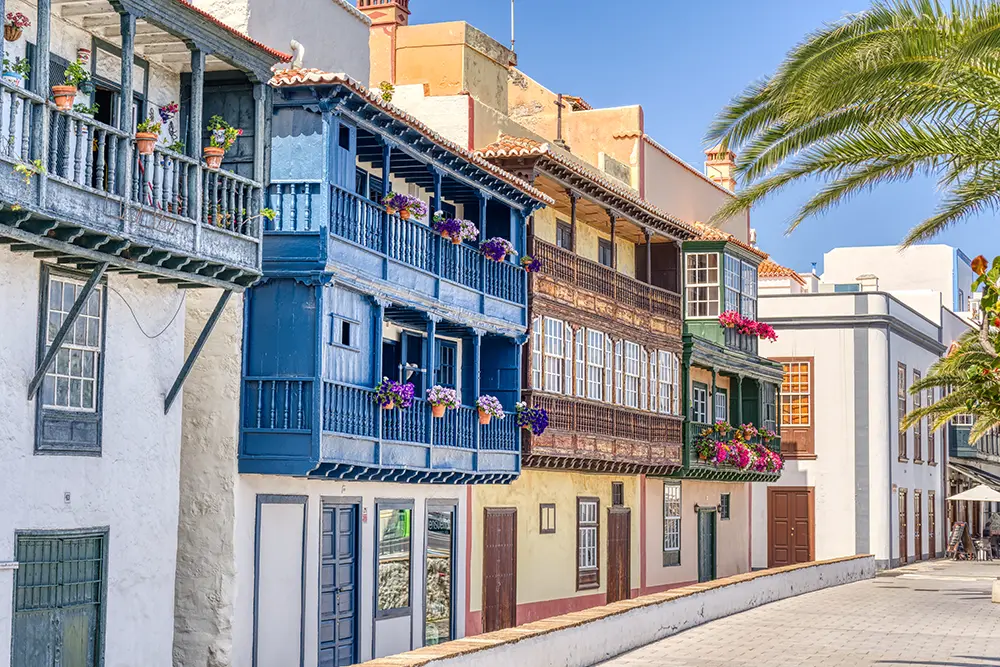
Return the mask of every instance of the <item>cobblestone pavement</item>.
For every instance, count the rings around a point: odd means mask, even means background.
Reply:
[[[1000,563],[961,563],[934,561],[892,571],[891,575],[807,594],[774,603],[699,626],[603,663],[601,667],[826,667],[897,666],[1000,667],[1000,604],[991,603],[992,578],[1000,577]]]

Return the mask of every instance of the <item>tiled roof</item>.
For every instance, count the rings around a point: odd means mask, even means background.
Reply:
[[[732,243],[759,256],[763,259],[768,259],[768,254],[729,233],[701,222],[696,221],[692,224],[698,232],[699,236],[694,240],[717,241],[722,241]]]
[[[548,143],[524,137],[516,137],[502,134],[497,141],[477,151],[477,155],[489,159],[495,159],[525,157],[545,157],[572,171],[576,174],[594,182],[601,187],[671,226],[683,238],[689,238],[698,231],[687,223],[667,213],[641,197],[637,191],[603,175],[598,170],[576,158],[566,151],[554,147]]]
[[[248,35],[231,27],[208,12],[194,5],[186,0],[174,0],[179,4],[198,13],[216,25],[239,37],[245,41],[282,62],[287,62],[292,59],[292,55],[274,49],[252,38]]]
[[[439,134],[410,114],[386,101],[344,73],[332,73],[310,68],[301,69],[273,69],[274,73],[268,84],[274,87],[293,87],[315,85],[341,85],[364,97],[366,101],[415,129],[432,142],[513,186],[536,200],[550,205],[555,203],[553,199],[528,183]]]
[[[792,269],[781,265],[768,258],[761,263],[758,268],[758,275],[762,278],[791,278],[803,286],[807,283],[799,274]]]

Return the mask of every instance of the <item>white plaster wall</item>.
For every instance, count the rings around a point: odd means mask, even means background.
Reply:
[[[470,98],[465,95],[443,96],[426,96],[424,84],[410,84],[396,86],[392,101],[394,105],[416,117],[447,139],[456,143],[463,147],[470,147],[471,109]]]
[[[822,280],[827,283],[854,283],[859,275],[872,274],[878,277],[878,287],[880,291],[913,290],[926,289],[941,292],[945,298],[945,304],[954,310],[955,252],[953,247],[939,244],[917,245],[901,251],[897,246],[879,246],[836,248],[824,254]],[[968,293],[967,286],[962,289]]]
[[[698,625],[771,602],[822,589],[872,578],[875,574],[874,561],[869,557],[830,563],[820,563],[786,572],[779,572],[651,605],[637,608],[572,627],[529,637],[510,640],[482,650],[464,653],[452,658],[431,659],[434,667],[494,667],[516,665],[520,667],[583,667],[593,665]]]
[[[185,293],[153,282],[111,274],[108,293],[102,450],[101,457],[34,455],[35,403],[25,400],[26,388],[35,368],[40,261],[0,248],[0,309],[6,324],[0,330],[0,386],[0,466],[6,478],[0,489],[0,561],[13,561],[16,529],[70,529],[108,526],[108,584],[104,666],[109,667],[170,666],[172,636],[181,417],[180,403],[164,416],[163,400],[183,362],[184,312],[167,326]],[[10,664],[13,571],[0,571],[0,664]],[[152,340],[142,334],[124,302],[128,301],[144,331],[154,333],[166,328],[162,335]]]
[[[454,609],[456,636],[462,637],[465,625],[466,591],[466,564],[468,488],[464,486],[379,483],[357,483],[260,475],[240,475],[236,489],[236,589],[232,665],[252,665],[255,521],[257,494],[307,495],[307,517],[304,637],[305,667],[316,667],[318,658],[318,610],[321,509],[324,498],[359,498],[363,504],[359,554],[360,584],[359,645],[361,662],[373,657],[373,630],[376,499],[413,500],[413,549],[411,558],[412,648],[422,646],[423,628],[424,566],[427,500],[434,499],[454,501],[457,505],[456,519],[457,545],[454,580],[456,605]],[[298,618],[301,612],[299,597],[291,595],[282,602],[281,612]],[[298,547],[290,544],[282,562],[289,564]]]

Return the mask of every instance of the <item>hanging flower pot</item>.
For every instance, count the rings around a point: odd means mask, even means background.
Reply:
[[[454,237],[450,237],[452,244],[457,245],[461,245],[463,240],[461,237],[453,236]]]
[[[213,170],[217,170],[221,168],[221,164],[225,153],[225,149],[214,146],[208,146],[203,149],[203,155],[208,169]]]
[[[31,25],[30,19],[21,12],[8,12],[5,17],[4,26],[4,36],[7,41],[13,42],[20,39],[23,33],[23,29]]]
[[[427,399],[431,406],[432,416],[436,418],[443,418],[446,410],[457,408],[458,404],[457,394],[456,390],[439,385],[435,385],[427,390]]]
[[[66,85],[54,85],[51,88],[56,107],[62,111],[68,111],[72,110],[73,105],[77,90],[76,86]]]
[[[135,136],[136,144],[139,155],[151,155],[153,154],[158,135],[150,132],[137,132]]]
[[[385,410],[391,410],[395,408],[395,402],[390,400],[391,401],[386,402],[382,404],[382,408]]]
[[[505,417],[502,404],[495,396],[487,395],[482,395],[477,400],[477,405],[479,416],[479,424],[486,425],[490,423],[492,417],[496,417],[499,421]]]
[[[14,42],[20,39],[23,33],[23,29],[17,26],[10,24],[4,24],[4,37],[6,41]]]
[[[443,404],[438,405],[432,405],[432,416],[436,418],[443,418],[446,410],[447,406]]]
[[[480,425],[488,425],[491,421],[491,415],[487,412],[481,408],[478,410],[479,420]]]
[[[403,209],[399,211],[399,217],[403,220],[408,220],[411,216],[411,212],[407,209]]]

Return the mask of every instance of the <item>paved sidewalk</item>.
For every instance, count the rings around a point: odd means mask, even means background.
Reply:
[[[1000,563],[956,563],[947,560],[914,565],[878,578],[798,596],[702,625],[608,661],[602,667],[846,667],[915,665],[950,667],[1000,667],[1000,604],[991,603],[992,578],[1000,577]]]

